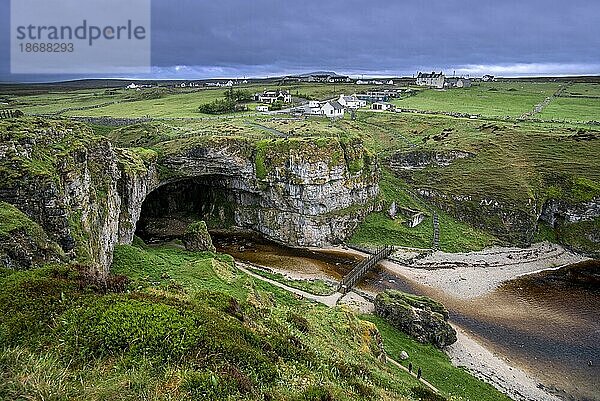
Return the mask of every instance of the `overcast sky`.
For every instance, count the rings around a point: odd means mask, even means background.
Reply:
[[[267,76],[321,70],[334,71],[341,74],[395,76],[412,75],[417,71],[443,70],[449,73],[480,75],[487,73],[504,76],[586,74],[600,74],[600,0],[426,0],[380,0],[376,2],[348,0],[152,0],[152,78],[190,78]],[[79,76],[41,76],[9,75],[9,15],[8,0],[1,0],[0,81],[48,80],[83,77]]]

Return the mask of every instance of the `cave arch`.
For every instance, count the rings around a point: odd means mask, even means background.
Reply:
[[[182,178],[162,184],[147,194],[141,206],[140,214],[134,233],[146,242],[153,242],[170,240],[181,237],[190,223],[199,220],[204,220],[210,229],[251,228],[255,219],[253,211],[260,200],[256,194],[244,188],[240,188],[239,181],[229,176],[217,174],[210,174],[194,177]]]

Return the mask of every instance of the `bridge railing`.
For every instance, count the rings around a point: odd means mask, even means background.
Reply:
[[[393,246],[386,245],[382,247],[378,247],[374,254],[358,263],[352,270],[352,271],[343,278],[338,287],[338,292],[345,293],[351,289],[367,272],[383,259],[390,255],[393,251]]]

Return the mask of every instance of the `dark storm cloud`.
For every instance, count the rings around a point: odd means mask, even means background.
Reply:
[[[365,71],[408,71],[420,67],[480,64],[547,63],[599,63],[600,27],[598,20],[600,8],[597,2],[585,1],[560,2],[556,1],[382,1],[375,3],[360,1],[283,1],[269,0],[205,2],[201,5],[189,0],[170,3],[157,3],[153,11],[155,49],[153,61],[158,66],[180,65],[223,66],[229,67],[275,65],[285,68],[310,68]]]
[[[488,69],[510,75],[511,69],[518,71],[514,75],[533,73],[599,73],[600,57],[600,2],[577,0],[567,2],[550,0],[464,1],[435,0],[423,1],[306,0],[301,1],[265,0],[174,1],[154,0],[152,10],[152,60],[157,77],[169,77],[262,75],[313,70],[333,70],[340,73],[397,75],[412,74],[416,70],[451,68],[474,73]]]

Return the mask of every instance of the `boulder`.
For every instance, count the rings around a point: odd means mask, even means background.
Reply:
[[[375,300],[375,313],[396,328],[412,337],[422,343],[430,343],[440,348],[453,343],[457,340],[455,331],[448,322],[448,313],[443,305],[426,297],[417,296],[393,290],[386,290],[385,292],[378,294]]]
[[[184,245],[186,250],[193,251],[206,251],[215,252],[216,250],[213,244],[205,222],[203,221],[198,221],[189,225],[182,239]]]
[[[402,360],[406,360],[409,359],[409,356],[407,352],[406,351],[402,351],[400,355],[400,359]]]

